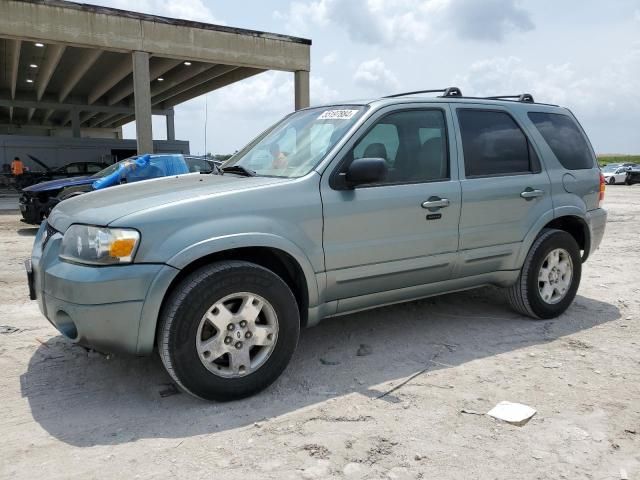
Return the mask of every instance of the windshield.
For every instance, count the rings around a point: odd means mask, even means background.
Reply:
[[[114,172],[118,169],[120,165],[128,161],[130,161],[136,158],[138,158],[134,156],[127,159],[122,160],[113,164],[106,168],[92,175],[91,174],[91,178],[102,178]]]
[[[607,166],[603,167],[603,172],[614,172],[621,166],[619,165],[613,165],[609,164],[611,165],[605,165]]]
[[[317,108],[304,110],[289,115],[226,162],[222,167],[240,166],[259,175],[292,178],[306,175],[321,161],[324,156],[340,139],[364,112],[365,107],[348,105]]]

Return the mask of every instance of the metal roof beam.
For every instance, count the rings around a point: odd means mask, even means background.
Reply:
[[[68,111],[74,110],[85,111],[91,111],[96,112],[129,114],[134,112],[133,106],[117,106],[95,105],[89,105],[77,103],[61,103],[43,100],[39,102],[35,101],[18,99],[14,100],[0,98],[0,106],[19,108],[25,108],[61,110]],[[154,114],[165,114],[167,110],[160,108],[153,111]]]
[[[191,99],[236,82],[264,72],[266,70],[251,68],[241,68],[232,71],[224,75],[199,85],[192,89],[175,96],[166,101],[161,104],[163,108],[167,109]]]
[[[110,74],[102,78],[102,79],[94,88],[88,96],[88,103],[93,104],[94,103],[127,76],[132,73],[133,69],[132,59],[130,55],[126,55],[121,59],[119,63],[115,64]]]
[[[19,65],[21,49],[21,40],[7,40],[7,50],[10,52],[9,71],[11,98],[15,98]],[[12,117],[12,111],[10,115]]]
[[[41,100],[53,74],[55,71],[66,48],[64,45],[48,45],[44,59],[44,64],[42,65],[38,75],[37,86],[37,101]]]
[[[200,85],[237,69],[237,66],[221,65],[216,65],[206,71],[191,78],[169,89],[162,93],[155,96],[152,95],[152,104],[157,104]]]
[[[59,93],[58,100],[62,103],[67,97],[88,71],[95,63],[99,58],[103,52],[102,50],[97,50],[87,49],[77,60],[74,67],[68,72],[67,78]]]
[[[182,63],[182,61],[168,58],[157,58],[152,63],[149,70],[151,79],[152,81],[161,76],[178,65]],[[112,90],[107,99],[107,104],[112,105],[120,101],[133,94],[134,89],[133,82],[124,82]]]

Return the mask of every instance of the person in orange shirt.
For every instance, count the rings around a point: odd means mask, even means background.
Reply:
[[[24,172],[24,165],[22,161],[21,161],[19,157],[15,157],[11,164],[11,172],[13,176],[19,176],[23,174]]]

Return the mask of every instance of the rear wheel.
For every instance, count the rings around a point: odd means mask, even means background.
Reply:
[[[576,241],[570,234],[564,231],[552,229],[545,229],[535,241],[528,254],[516,283],[508,289],[508,298],[513,308],[520,313],[538,319],[545,319],[557,317],[565,311],[574,300],[581,279],[581,260],[580,251]]]
[[[225,261],[206,266],[189,275],[175,288],[163,309],[157,342],[160,355],[167,371],[182,389],[203,399],[225,401],[249,396],[267,387],[284,371],[296,347],[300,328],[299,313],[295,297],[285,282],[274,273],[258,265],[241,261]]]

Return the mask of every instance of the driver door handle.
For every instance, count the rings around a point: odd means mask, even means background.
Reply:
[[[429,209],[437,209],[447,207],[450,205],[449,199],[436,197],[432,197],[422,203],[422,208]]]

